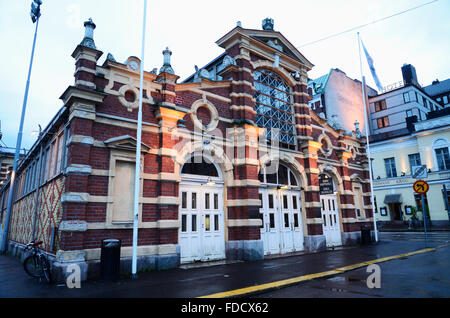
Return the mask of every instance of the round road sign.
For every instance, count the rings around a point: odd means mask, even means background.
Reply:
[[[428,183],[422,180],[418,180],[413,184],[413,188],[416,193],[423,194],[427,193],[429,189],[429,187]]]

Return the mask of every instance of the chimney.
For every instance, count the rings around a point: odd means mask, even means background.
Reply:
[[[411,84],[415,85],[419,85],[417,78],[416,71],[413,65],[409,64],[404,64],[401,69],[402,69],[402,73],[404,84],[405,85],[411,85]]]

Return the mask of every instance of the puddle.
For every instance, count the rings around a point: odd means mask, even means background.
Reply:
[[[338,276],[336,277],[328,278],[327,281],[340,282],[344,282],[346,281],[345,277],[342,277]]]

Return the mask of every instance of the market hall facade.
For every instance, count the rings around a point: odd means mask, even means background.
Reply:
[[[270,255],[322,250],[332,246],[355,244],[359,241],[361,225],[373,227],[368,164],[365,152],[365,139],[358,130],[351,132],[336,130],[310,110],[308,104],[307,73],[313,66],[281,33],[273,29],[273,19],[264,19],[262,30],[235,27],[216,42],[225,52],[181,83],[171,65],[172,51],[163,50],[164,62],[160,69],[144,73],[138,244],[138,271],[147,268],[164,269],[176,267],[183,263],[217,260],[258,260]],[[43,250],[52,256],[54,272],[63,274],[70,263],[81,264],[84,279],[95,276],[98,272],[102,239],[114,238],[122,240],[121,257],[125,268],[130,268],[132,248],[132,229],[140,59],[132,56],[121,64],[109,53],[101,66],[98,62],[103,53],[96,47],[93,36],[95,24],[90,20],[85,23],[86,35],[72,54],[75,64],[75,82],[61,96],[64,105],[49,124],[22,162],[18,170],[8,241],[9,249],[17,254],[32,239],[43,240]],[[3,224],[9,183],[0,192]]]

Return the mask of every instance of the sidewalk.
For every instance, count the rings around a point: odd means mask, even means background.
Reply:
[[[416,251],[425,248],[424,244],[420,242],[404,242],[382,241],[377,244],[363,247],[357,247],[319,253],[250,262],[245,262],[207,267],[184,269],[180,268],[165,271],[140,273],[138,279],[125,278],[117,282],[88,281],[82,282],[80,289],[68,289],[65,285],[49,286],[40,283],[36,280],[27,276],[23,269],[19,260],[8,256],[0,256],[0,297],[40,297],[53,298],[68,297],[83,298],[112,297],[125,298],[129,297],[138,298],[192,298],[276,281],[298,276],[317,273],[372,260],[383,257]],[[427,247],[434,247],[440,244],[432,243]]]

